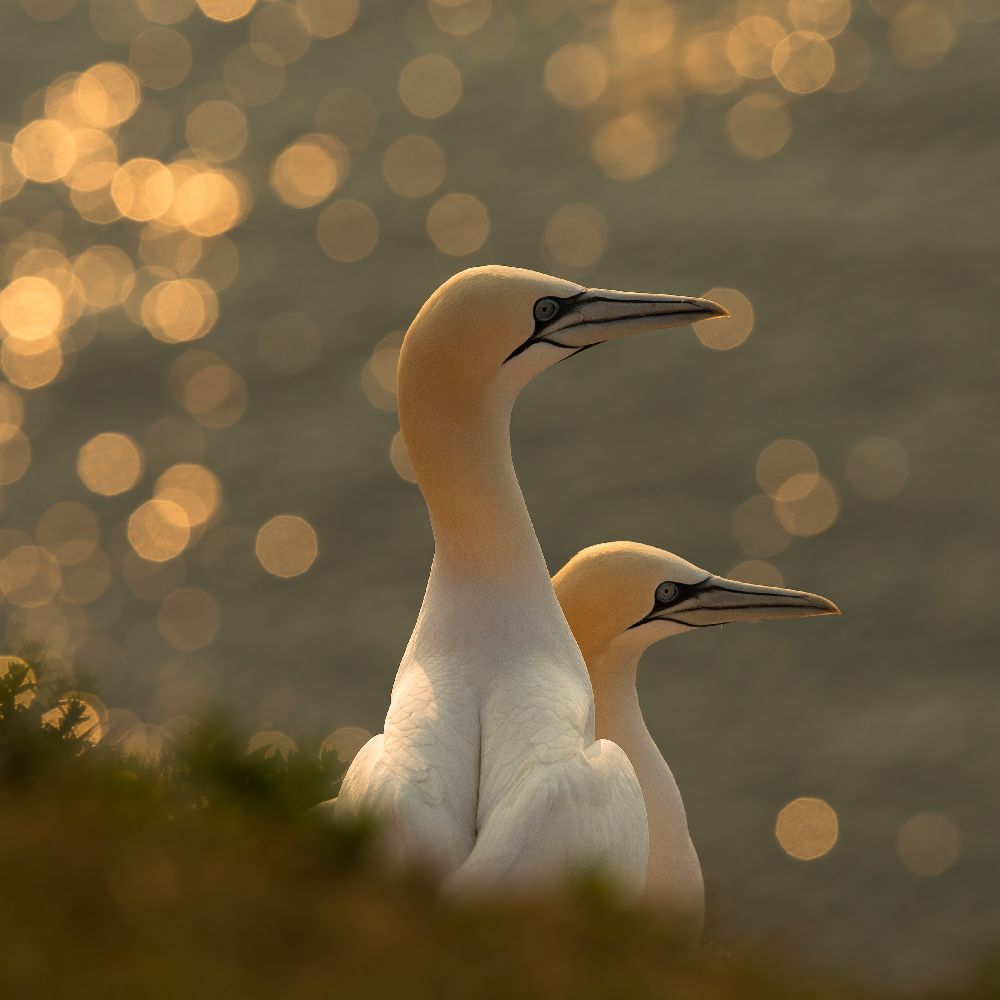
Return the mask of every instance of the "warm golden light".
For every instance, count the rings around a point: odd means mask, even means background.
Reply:
[[[27,437],[19,427],[9,423],[0,423],[0,485],[10,484],[22,478],[30,464],[32,455],[30,442]]]
[[[788,17],[797,29],[818,34],[825,38],[831,38],[842,33],[850,21],[852,14],[852,0],[788,0]]]
[[[77,472],[84,485],[93,492],[107,496],[120,494],[135,486],[143,472],[143,461],[140,449],[132,438],[124,434],[108,432],[96,435],[80,448],[77,459]]]
[[[676,26],[676,16],[673,7],[658,0],[618,0],[611,13],[610,24],[610,33],[616,47],[627,58],[633,59],[652,55],[664,49],[673,39]]]
[[[901,7],[894,15],[890,24],[889,45],[894,56],[901,65],[918,69],[925,68],[939,61],[954,44],[956,36],[954,24],[946,9],[941,6],[918,0]]]
[[[480,29],[489,18],[492,11],[492,0],[428,0],[428,9],[438,27],[449,34],[461,37],[469,35]]]
[[[71,130],[61,122],[49,119],[40,119],[29,123],[14,136],[13,148],[17,156],[16,162],[17,168],[27,179],[42,183],[51,183],[65,176],[71,170],[76,158],[76,144]]]
[[[751,79],[765,79],[773,74],[772,66],[773,54],[776,47],[788,34],[778,21],[766,16],[751,16],[743,19],[729,32],[726,45],[726,53],[732,65],[741,76]]]
[[[163,562],[174,558],[186,548],[190,539],[190,529],[184,509],[172,501],[158,498],[144,502],[128,517],[127,536],[132,547],[141,558],[151,562]]]
[[[36,527],[36,538],[40,545],[53,554],[62,565],[74,565],[88,559],[96,549],[99,536],[99,526],[97,517],[89,508],[79,502],[67,501],[50,506],[39,518]]]
[[[127,120],[135,113],[140,101],[140,89],[138,80],[132,70],[122,64],[106,62],[95,65],[79,76],[74,86],[74,102],[78,111],[86,122],[99,128],[112,128]]]
[[[149,21],[159,24],[173,24],[178,23],[188,17],[195,8],[195,0],[135,0],[139,8]]]
[[[23,341],[36,341],[51,337],[61,329],[64,316],[64,300],[56,285],[48,278],[37,276],[23,276],[11,281],[0,293],[0,325],[10,337]]]
[[[396,140],[386,149],[382,163],[383,174],[390,189],[402,196],[412,198],[424,197],[439,188],[445,177],[445,156],[441,147],[432,139],[419,135],[407,135]]]
[[[196,463],[177,463],[166,470],[157,478],[154,488],[154,495],[158,498],[172,501],[184,510],[189,526],[194,527],[205,524],[218,511],[222,498],[222,489],[218,477],[207,468]]]
[[[727,134],[732,145],[740,154],[752,159],[764,159],[778,152],[786,145],[791,133],[791,118],[786,102],[779,95],[767,93],[756,93],[743,98],[731,108],[727,116]]]
[[[897,836],[896,847],[899,860],[909,872],[922,877],[933,877],[943,874],[953,867],[959,856],[961,848],[961,837],[955,824],[945,816],[937,813],[921,813],[914,816],[902,825]]]
[[[56,558],[45,549],[32,545],[22,545],[15,548],[0,561],[0,590],[7,601],[20,607],[31,608],[42,606],[51,601],[58,592],[61,580],[61,568]]]
[[[611,120],[600,127],[593,136],[590,153],[598,167],[608,176],[621,181],[633,181],[650,173],[662,164],[663,154],[659,134],[650,121],[641,114],[630,113]]]
[[[279,314],[268,319],[260,328],[257,340],[258,354],[269,368],[279,374],[289,376],[301,373],[314,365],[320,356],[321,340],[315,324],[306,316],[293,312]]]
[[[482,247],[489,235],[490,229],[489,213],[485,205],[472,194],[454,193],[443,197],[433,204],[427,216],[426,226],[428,234],[438,250],[450,256],[464,256],[475,252]]]
[[[607,222],[603,214],[592,205],[576,203],[562,206],[549,217],[544,234],[544,243],[547,250],[561,266],[580,269],[591,267],[600,260],[607,246],[608,238]]]
[[[700,342],[705,346],[714,350],[729,350],[739,346],[745,342],[753,329],[754,315],[752,304],[748,298],[738,290],[729,288],[711,288],[703,296],[724,306],[730,313],[729,317],[706,320],[694,323],[693,327]]]
[[[873,437],[858,442],[850,451],[847,461],[847,477],[856,493],[870,499],[882,500],[896,495],[904,486],[909,474],[909,462],[907,452],[896,440],[888,437]]]
[[[0,202],[16,197],[22,189],[26,178],[25,170],[26,166],[23,154],[11,144],[6,142],[0,142]]]
[[[247,406],[248,392],[245,380],[233,369],[211,352],[192,351],[184,355],[171,367],[170,385],[179,403],[203,426],[215,429],[231,426],[243,416]]]
[[[239,155],[246,145],[248,134],[246,115],[234,103],[224,100],[209,100],[200,104],[191,111],[186,120],[185,136],[192,151],[203,160],[215,163],[225,162]]]
[[[361,749],[371,738],[372,734],[362,727],[344,726],[336,729],[325,738],[320,747],[320,754],[335,753],[340,761],[346,764],[350,763]]]
[[[285,514],[273,517],[260,528],[256,536],[255,550],[258,560],[267,572],[277,577],[290,578],[303,574],[312,566],[318,554],[318,543],[316,531],[306,520],[298,516]]]
[[[323,251],[333,260],[346,263],[355,262],[367,256],[374,250],[379,238],[379,222],[373,211],[364,203],[351,199],[340,199],[326,207],[317,219],[317,237]]]
[[[120,214],[135,221],[147,221],[164,215],[170,207],[174,194],[174,179],[169,169],[158,160],[147,158],[136,158],[126,162],[115,172],[111,185],[111,196]]]
[[[96,245],[89,248],[79,255],[73,263],[73,273],[79,282],[88,306],[95,311],[104,310],[121,304],[131,292],[135,282],[135,273],[132,261],[124,251],[113,245]]]
[[[166,90],[179,85],[188,75],[192,67],[193,55],[190,43],[181,32],[165,27],[151,27],[139,35],[132,41],[129,51],[129,63],[143,86],[157,90]]]
[[[217,601],[205,590],[194,587],[186,587],[175,591],[165,598],[160,606],[157,618],[158,628],[165,641],[173,648],[183,652],[193,652],[204,648],[214,641],[221,625],[221,612]]]
[[[710,94],[725,94],[737,88],[741,78],[727,57],[729,33],[725,31],[709,31],[691,37],[683,49],[681,64],[688,83],[692,89]]]
[[[394,332],[377,343],[361,374],[361,386],[370,403],[378,409],[392,411],[396,410],[397,373],[402,333]]]
[[[298,8],[289,4],[275,4],[262,6],[251,20],[249,30],[250,46],[259,59],[266,63],[284,66],[303,58],[310,45],[311,38],[306,19]]]
[[[47,726],[60,729],[65,725],[64,720],[75,704],[79,704],[82,710],[81,718],[67,731],[73,737],[95,745],[103,739],[106,732],[106,724],[107,710],[102,702],[95,695],[79,692],[73,692],[66,695],[58,701],[57,705],[43,714],[42,723]]]
[[[22,658],[12,655],[0,655],[0,679],[5,679],[16,670],[18,674],[23,676],[18,693],[14,697],[14,705],[22,707],[26,707],[33,703],[37,695],[34,685],[37,679],[34,672]]]
[[[779,488],[779,494],[790,499],[775,499],[774,504],[775,517],[790,534],[809,537],[820,534],[833,525],[839,513],[839,501],[833,485],[826,477],[812,473],[801,473],[793,476]]]
[[[424,118],[435,118],[443,116],[454,108],[462,94],[461,74],[456,66],[446,57],[439,55],[423,55],[415,58],[405,65],[400,75],[398,87],[400,96],[404,104],[413,115]]]
[[[407,482],[416,483],[416,476],[402,433],[397,431],[391,441],[389,451],[390,461],[399,477]]]
[[[288,205],[299,208],[310,207],[324,200],[341,184],[346,175],[350,160],[345,146],[332,136],[313,134],[304,137],[286,148],[273,162],[270,173],[270,183],[276,195]]]
[[[218,319],[218,301],[214,290],[206,283],[198,279],[170,279],[154,285],[144,297],[141,308],[142,323],[156,339],[172,343],[191,341],[206,335]]]
[[[790,856],[799,860],[815,860],[829,853],[835,845],[838,838],[838,818],[833,808],[823,798],[801,797],[790,802],[779,811],[775,827],[775,836],[783,850]]]
[[[550,56],[546,64],[544,76],[544,85],[552,99],[558,103],[573,108],[580,108],[592,104],[600,98],[607,87],[609,71],[605,56],[596,46],[586,43],[570,43],[563,46]]]
[[[757,480],[763,490],[772,498],[784,500],[798,500],[813,488],[818,471],[818,461],[814,451],[806,443],[796,439],[779,439],[766,446],[758,457],[756,467]],[[803,490],[799,495],[787,491],[793,487]]]
[[[174,172],[180,178],[171,207],[170,219],[198,236],[207,237],[219,235],[237,226],[249,209],[249,195],[243,178],[233,171],[216,169],[203,169],[191,162],[174,165]]]
[[[284,758],[298,751],[298,744],[286,734],[275,730],[268,730],[255,733],[247,743],[247,754],[259,754],[264,757],[278,756]]]
[[[785,89],[795,94],[808,94],[822,89],[831,79],[835,66],[835,56],[830,44],[820,35],[810,32],[797,31],[790,34],[780,41],[774,50],[772,64],[774,74]]]
[[[237,20],[247,15],[255,5],[256,0],[197,0],[198,6],[207,17],[215,20],[227,22]]]
[[[360,12],[360,0],[296,0],[296,6],[309,32],[314,36],[322,38],[331,38],[344,34],[353,26]]]
[[[0,367],[11,384],[27,390],[37,389],[50,384],[62,373],[66,357],[59,339],[54,336],[25,342],[9,336],[0,349]]]

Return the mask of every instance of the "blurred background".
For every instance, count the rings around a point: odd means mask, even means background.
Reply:
[[[536,268],[595,286],[714,296],[733,318],[591,351],[530,385],[514,414],[514,452],[522,485],[553,572],[581,546],[621,537],[664,546],[717,573],[817,591],[840,603],[843,618],[716,630],[652,649],[639,672],[642,707],[680,783],[709,884],[710,936],[727,943],[778,932],[803,953],[851,959],[890,977],[936,978],[1000,933],[996,710],[996,515],[1000,469],[995,328],[1000,0],[406,0],[11,0],[0,7],[0,268],[0,614],[7,651],[40,641],[53,668],[76,676],[93,736],[151,756],[208,705],[222,703],[280,753],[309,733],[348,755],[381,726],[395,669],[419,607],[433,545],[397,428],[393,379],[401,334],[430,291],[459,268],[491,261]]]

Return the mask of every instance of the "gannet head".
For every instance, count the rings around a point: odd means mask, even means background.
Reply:
[[[743,583],[712,575],[670,552],[634,542],[613,542],[593,546],[579,552],[552,578],[555,591],[571,628],[589,663],[590,654],[599,654],[611,648],[640,652],[658,640],[693,629],[733,622],[789,619],[840,613],[838,606],[825,598],[801,591]]]
[[[468,269],[452,277],[431,295],[412,323],[404,339],[399,366],[401,406],[409,385],[435,386],[437,392],[459,397],[484,394],[492,385],[507,388],[511,399],[535,374],[557,362],[603,342],[641,332],[689,324],[695,321],[729,315],[724,308],[703,298],[590,289],[570,281],[519,268],[491,265]]]

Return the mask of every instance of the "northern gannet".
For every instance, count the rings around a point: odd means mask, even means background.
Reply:
[[[401,430],[431,521],[436,547],[423,603],[395,679],[383,734],[374,737],[355,758],[342,784],[337,811],[367,811],[383,818],[399,854],[451,874],[455,891],[489,885],[540,885],[584,864],[601,863],[622,885],[641,891],[647,852],[647,828],[641,791],[626,755],[610,741],[595,741],[593,694],[585,665],[560,608],[513,467],[510,445],[510,413],[517,395],[532,378],[553,364],[605,341],[727,314],[721,306],[699,298],[590,289],[568,281],[512,267],[488,266],[464,270],[437,289],[421,309],[404,337],[398,368],[398,410]]]
[[[659,640],[694,629],[734,622],[797,618],[840,613],[836,605],[822,597],[800,591],[754,585],[717,577],[666,551],[631,541],[599,544],[578,552],[553,578],[555,592],[587,664],[595,695],[597,739],[611,740],[623,749],[633,765],[644,795],[649,828],[649,850],[645,897],[671,908],[692,941],[700,937],[704,914],[704,891],[699,859],[690,838],[684,805],[673,775],[644,722],[636,688],[637,663],[647,648]]]

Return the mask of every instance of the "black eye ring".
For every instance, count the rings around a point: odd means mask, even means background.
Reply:
[[[535,320],[539,322],[546,322],[551,320],[558,314],[560,307],[558,301],[552,298],[547,297],[539,300],[535,304],[533,312]]]
[[[658,604],[666,605],[675,602],[680,595],[680,588],[677,584],[670,581],[664,581],[657,586],[655,593],[655,599]]]

